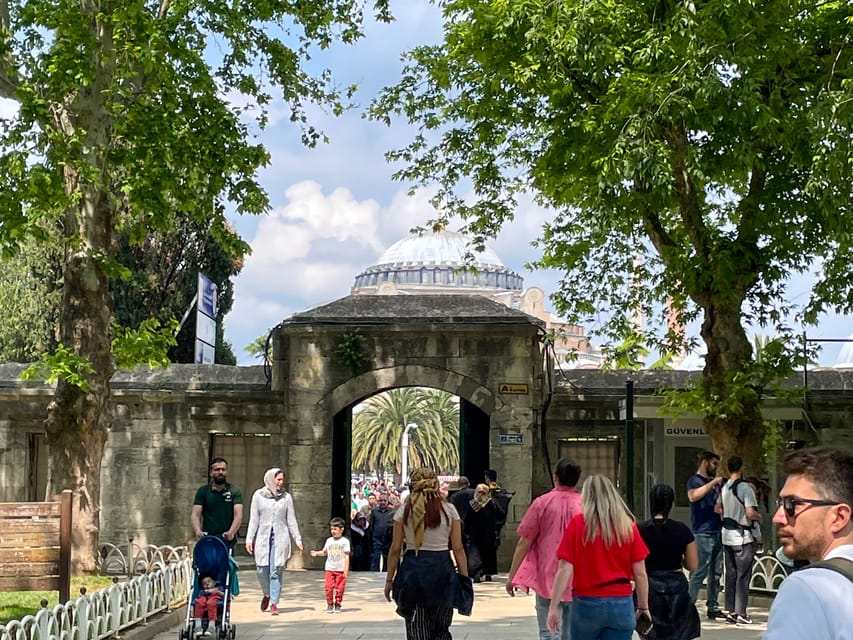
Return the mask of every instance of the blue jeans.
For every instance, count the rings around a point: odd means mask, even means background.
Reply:
[[[699,589],[707,576],[707,614],[720,610],[718,599],[719,586],[722,573],[723,552],[720,532],[712,532],[710,533],[695,533],[694,536],[697,544],[698,558],[698,567],[690,576],[688,591],[691,599],[694,603],[698,597]]]
[[[385,540],[374,538],[372,542],[372,550],[370,562],[370,571],[380,571],[380,560],[384,560],[384,570],[387,571],[388,552],[390,544],[386,544]]]
[[[547,623],[548,609],[550,605],[550,599],[545,598],[535,592],[535,608],[539,632],[539,640],[552,640],[553,636],[549,630]],[[561,622],[561,628],[559,636],[560,640],[570,640],[570,626],[571,602],[560,602]]]
[[[632,596],[615,597],[603,597],[575,596],[572,603],[571,612],[571,640],[631,640],[636,623],[634,603]]]
[[[275,567],[275,543],[273,538],[271,538],[269,551],[268,566],[262,566],[258,565],[256,569],[259,582],[263,592],[264,596],[269,596],[271,604],[278,604],[280,596],[284,567]]]

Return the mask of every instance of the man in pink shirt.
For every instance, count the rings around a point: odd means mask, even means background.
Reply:
[[[581,474],[581,468],[576,462],[568,458],[563,458],[558,461],[553,477],[554,489],[534,500],[525,514],[517,530],[519,537],[514,553],[506,584],[508,595],[514,596],[516,588],[528,593],[531,588],[535,593],[535,604],[540,640],[551,640],[552,636],[547,625],[548,610],[552,596],[551,591],[558,565],[557,550],[564,532],[572,518],[581,512],[581,495],[575,488]],[[560,608],[562,620],[560,635],[561,640],[569,640],[569,620],[572,586],[570,583],[560,598]]]

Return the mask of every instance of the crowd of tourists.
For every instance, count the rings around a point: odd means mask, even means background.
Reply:
[[[559,459],[552,477],[554,489],[532,501],[517,529],[518,538],[505,584],[508,595],[533,591],[540,640],[629,640],[635,632],[648,639],[689,640],[700,636],[702,624],[696,604],[704,584],[706,617],[739,627],[753,624],[747,609],[749,581],[756,552],[762,543],[760,504],[768,498],[767,486],[745,475],[743,460],[734,455],[726,460],[729,478],[718,476],[721,457],[710,451],[701,454],[697,470],[683,489],[691,506],[691,526],[670,518],[677,489],[657,483],[649,494],[650,519],[638,522],[612,482],[602,475],[588,474],[580,492],[577,488],[583,470],[573,459]],[[349,572],[359,561],[367,570],[387,571],[384,592],[404,620],[407,640],[449,640],[454,609],[470,615],[474,598],[473,581],[488,580],[497,573],[496,551],[509,500],[491,469],[474,488],[463,478],[447,487],[430,468],[414,469],[408,486],[401,491],[377,481],[354,485],[349,539],[344,519],[333,518],[324,548],[310,551],[312,556],[325,557],[327,612],[340,612]],[[821,447],[790,452],[782,464],[787,477],[777,499],[773,520],[782,543],[777,555],[792,567],[771,607],[765,640],[800,639],[853,640],[853,520],[853,454]],[[284,473],[276,468],[268,470],[252,499],[246,550],[254,556],[263,593],[260,608],[277,615],[284,567],[294,545],[303,550],[291,496],[283,489]],[[233,546],[242,513],[242,493],[226,481],[227,463],[219,457],[211,465],[210,482],[198,490],[190,519],[197,537],[215,533]],[[195,607],[198,615],[215,615],[216,589],[211,588]],[[718,597],[723,563],[725,567],[724,603],[721,607]]]

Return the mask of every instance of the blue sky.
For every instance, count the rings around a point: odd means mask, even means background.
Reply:
[[[271,154],[271,163],[259,176],[270,196],[272,209],[266,216],[233,218],[233,223],[254,250],[235,282],[235,304],[225,321],[226,338],[231,342],[240,364],[256,363],[243,348],[293,313],[348,295],[355,275],[371,264],[392,244],[406,235],[410,228],[423,224],[434,215],[424,193],[409,199],[406,185],[391,180],[394,167],[386,163],[382,154],[409,141],[412,131],[400,121],[390,127],[363,119],[360,114],[380,87],[393,84],[401,72],[400,54],[411,47],[440,40],[440,11],[426,0],[408,0],[392,3],[396,21],[391,24],[368,23],[366,37],[353,47],[337,46],[315,57],[316,69],[330,67],[341,86],[359,83],[358,108],[338,118],[316,109],[310,110],[312,123],[327,134],[331,141],[309,150],[301,146],[299,129],[290,123],[287,112],[273,104],[270,126],[258,135]],[[506,265],[524,276],[526,286],[539,286],[548,294],[556,289],[557,272],[527,272],[522,265],[538,256],[530,244],[538,235],[547,213],[529,202],[519,208],[515,218],[490,245]],[[808,330],[810,336],[839,338],[850,335],[853,325],[848,318],[828,316],[819,327]],[[804,303],[809,285],[805,280],[791,284],[791,296]],[[831,345],[825,348],[820,362],[833,364],[841,345]],[[0,101],[0,115],[12,112],[11,104]]]

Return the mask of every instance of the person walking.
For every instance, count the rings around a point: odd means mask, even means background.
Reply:
[[[325,542],[323,549],[310,551],[311,557],[326,557],[325,566],[325,581],[324,588],[327,606],[326,613],[342,613],[342,601],[345,590],[350,568],[351,545],[349,540],[344,536],[345,522],[341,517],[335,517],[329,523],[330,535]]]
[[[387,493],[383,493],[378,496],[377,506],[371,511],[368,522],[368,527],[371,543],[370,571],[380,571],[383,564],[387,572],[388,554],[393,533],[393,520],[394,512],[389,505],[389,497]]]
[[[688,591],[688,583],[683,570],[695,571],[698,565],[698,552],[693,533],[687,525],[668,518],[676,497],[673,488],[666,484],[658,484],[651,488],[649,499],[652,518],[638,525],[638,530],[649,551],[645,561],[649,584],[649,608],[654,626],[645,637],[649,640],[691,640],[700,636],[701,630],[699,615]]]
[[[569,585],[573,584],[573,598],[570,616],[570,639],[575,640],[630,640],[635,627],[640,618],[647,623],[651,621],[648,602],[648,583],[644,560],[648,554],[648,550],[640,535],[632,514],[611,481],[602,475],[592,474],[585,480],[581,493],[581,513],[573,517],[563,536],[557,551],[559,563],[551,593],[563,594]],[[560,600],[552,597],[548,611],[548,626],[553,634],[561,630]],[[637,606],[635,611],[632,584],[632,580],[635,585]]]
[[[760,520],[756,496],[751,486],[743,480],[743,460],[738,456],[732,456],[726,462],[731,476],[723,486],[721,494],[722,514],[722,539],[725,563],[725,598],[726,620],[731,624],[752,624],[752,620],[748,615],[746,609],[756,545],[753,530],[753,523]]]
[[[721,530],[722,525],[720,516],[715,509],[720,497],[720,488],[725,479],[717,475],[721,457],[712,451],[704,451],[701,455],[697,472],[687,480],[687,494],[691,510],[691,529],[697,544],[698,558],[698,567],[691,573],[688,588],[691,599],[696,602],[702,584],[707,578],[706,593],[706,613],[708,619],[725,619],[726,615],[721,609],[718,600],[723,558]]]
[[[553,640],[547,621],[548,611],[553,595],[551,591],[558,565],[557,550],[563,533],[574,516],[581,513],[581,495],[575,488],[581,473],[581,467],[572,459],[563,458],[558,461],[552,477],[554,488],[549,492],[535,499],[527,510],[517,530],[519,537],[513,556],[506,584],[506,592],[513,597],[517,589],[527,593],[532,589],[535,594],[535,607],[540,640]],[[560,604],[560,640],[569,640],[569,623],[572,585],[568,584],[563,593],[556,596]]]
[[[466,550],[469,560],[469,570],[474,582],[480,582],[480,575],[489,583],[497,572],[497,509],[489,487],[485,484],[479,484],[475,489],[474,497],[470,500],[468,511],[464,520],[464,533],[468,546]]]
[[[228,463],[224,457],[214,457],[209,466],[209,482],[198,488],[195,495],[190,517],[191,523],[195,537],[199,539],[206,535],[221,536],[230,549],[236,543],[238,530],[242,522],[243,506],[243,495],[238,487],[227,482]]]
[[[292,497],[283,489],[284,481],[284,472],[279,468],[271,468],[265,472],[263,480],[264,486],[253,493],[250,510],[250,517],[247,534],[246,549],[249,554],[254,556],[258,578],[263,594],[260,605],[260,611],[266,611],[268,607],[272,615],[278,615],[278,605],[281,592],[284,568],[291,553],[291,535],[299,551],[303,549],[302,539],[296,519]]]
[[[449,498],[450,503],[454,506],[463,522],[466,516],[469,506],[470,501],[474,496],[474,489],[470,487],[470,480],[465,476],[460,476],[457,480],[458,489],[451,494]],[[464,539],[464,531],[463,536]]]
[[[794,450],[784,458],[782,468],[787,477],[779,495],[773,521],[776,525],[784,554],[795,561],[812,563],[795,571],[783,581],[770,609],[765,640],[799,640],[803,638],[826,640],[853,640],[853,514],[853,453],[827,447]]]
[[[410,475],[410,494],[395,514],[392,544],[389,553],[389,563],[384,593],[386,600],[391,601],[392,592],[398,614],[405,618],[406,640],[452,640],[449,628],[452,622],[457,571],[463,576],[467,576],[467,558],[463,547],[461,521],[455,508],[443,499],[435,471],[428,468],[417,468]],[[452,550],[456,565],[455,569],[447,548]],[[407,549],[400,562],[404,541]]]

